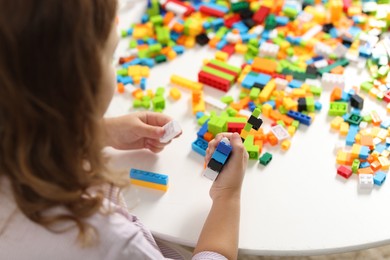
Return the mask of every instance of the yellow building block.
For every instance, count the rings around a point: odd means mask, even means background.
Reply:
[[[351,152],[351,157],[352,159],[356,159],[359,158],[360,151],[361,149],[361,145],[357,144],[353,144]]]
[[[164,185],[150,182],[142,181],[140,180],[130,179],[130,183],[136,185],[149,188],[165,191],[167,191],[168,187],[168,185]]]
[[[349,124],[346,122],[342,122],[340,125],[340,135],[345,136],[348,134],[349,128]]]
[[[287,127],[287,130],[289,134],[291,137],[295,134],[296,130],[297,129],[293,126],[291,125]]]
[[[221,51],[217,51],[215,54],[215,58],[218,60],[225,62],[227,61],[229,57],[228,53]]]
[[[295,89],[293,89],[291,95],[292,93],[292,96],[297,98],[301,98],[306,96],[306,92],[305,89],[299,88]]]
[[[268,82],[260,93],[259,98],[261,103],[268,101],[271,96],[272,92],[276,89],[276,85],[274,79],[273,79]]]
[[[382,170],[388,170],[390,166],[390,162],[388,158],[381,156],[380,157],[379,155],[378,160],[382,167]]]
[[[235,46],[235,52],[239,53],[240,54],[244,54],[246,53],[248,49],[247,45],[239,43],[238,42]]]
[[[289,149],[291,145],[291,141],[289,140],[283,140],[281,144],[281,148],[284,152],[285,151]]]
[[[202,90],[203,86],[201,83],[189,80],[183,77],[176,75],[172,75],[170,79],[170,82],[179,86],[192,90]]]
[[[169,96],[175,100],[176,100],[180,99],[181,95],[181,93],[178,88],[173,87],[170,89]]]
[[[345,122],[344,121],[344,119],[342,117],[338,116],[334,118],[331,122],[331,128],[335,130],[339,130],[340,128],[341,123]]]
[[[264,104],[261,109],[262,109],[262,115],[268,118],[269,118],[271,111],[273,110],[272,105],[268,104]]]

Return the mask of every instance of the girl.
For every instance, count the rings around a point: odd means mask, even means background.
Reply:
[[[112,57],[118,40],[115,28],[116,0],[0,0],[0,259],[146,259],[183,258],[173,249],[157,243],[149,231],[136,218],[127,211],[118,190],[129,182],[107,170],[101,150],[106,144],[118,149],[147,149],[157,153],[165,147],[158,139],[164,134],[163,126],[172,119],[164,115],[145,112],[104,120],[103,115],[113,95],[115,79]],[[193,259],[235,259],[237,254],[241,185],[248,157],[238,134],[225,133],[217,136],[209,145],[206,157],[206,163],[223,136],[229,137],[233,148],[232,155],[220,176],[214,183],[210,191],[213,204],[195,249]]]

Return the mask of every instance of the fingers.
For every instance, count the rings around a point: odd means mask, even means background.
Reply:
[[[243,144],[240,136],[238,133],[234,133],[231,137],[230,140],[230,144],[232,147],[232,157],[242,157],[243,155],[244,160],[247,160],[248,156],[248,153],[247,153]]]
[[[146,117],[146,121],[143,121],[146,123],[153,126],[159,126],[159,127],[163,126],[169,122],[172,121],[172,118],[166,115],[161,113],[151,112],[147,111],[145,115]]]
[[[151,151],[155,153],[159,153],[160,152],[164,149],[166,145],[170,143],[171,142],[166,143],[162,143],[157,140],[151,139],[147,139],[145,142],[145,148],[150,150]]]

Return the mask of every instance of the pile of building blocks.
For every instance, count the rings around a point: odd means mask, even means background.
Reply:
[[[150,172],[132,168],[130,171],[130,182],[133,184],[149,188],[165,191],[167,191],[168,187],[168,177],[167,175]]]
[[[222,171],[223,167],[226,163],[229,158],[230,154],[232,150],[229,139],[225,137],[224,137],[217,146],[215,151],[214,152],[203,173],[203,176],[213,181],[217,178],[218,174]]]
[[[192,146],[193,150],[204,156],[209,141],[220,132],[237,132],[244,136],[244,144],[253,159],[260,157],[260,164],[267,165],[273,155],[265,153],[261,156],[263,147],[280,145],[283,151],[289,150],[291,139],[299,128],[310,126],[323,105],[318,101],[323,89],[331,92],[328,116],[335,117],[331,126],[346,137],[346,146],[361,145],[359,139],[369,123],[373,124],[370,134],[376,141],[375,146],[369,146],[368,154],[376,154],[376,145],[383,145],[388,137],[379,142],[374,133],[380,128],[387,130],[387,126],[382,126],[376,111],[364,114],[361,90],[376,99],[382,100],[387,103],[387,111],[390,112],[390,82],[389,78],[390,40],[386,34],[390,26],[389,0],[365,1],[330,0],[323,4],[315,0],[292,1],[277,0],[249,1],[209,1],[149,0],[147,11],[140,22],[123,31],[121,36],[130,38],[129,50],[126,56],[120,58],[121,67],[118,71],[118,91],[128,90],[127,85],[140,84],[140,89],[131,89],[136,107],[148,108],[148,98],[155,95],[146,88],[144,80],[130,71],[136,66],[149,67],[172,60],[189,48],[198,45],[216,49],[215,57],[201,66],[197,81],[176,75],[171,76],[172,89],[169,93],[174,101],[180,98],[176,85],[191,90],[192,110],[200,127]],[[341,167],[339,173],[343,177],[352,176],[348,168],[363,169],[365,158],[347,155],[341,152],[337,160]],[[353,66],[359,72],[366,66],[372,78],[349,90],[344,72],[347,66]],[[234,83],[242,89],[239,97],[223,96],[219,101],[203,94],[203,84],[228,92]],[[264,128],[254,129],[247,126],[253,113],[271,122],[269,129]],[[229,65],[228,60],[232,54],[242,55],[244,62],[240,68]],[[385,176],[379,170],[374,173],[372,183],[382,184]],[[165,104],[157,98],[156,103],[157,111],[161,111]],[[370,181],[362,175],[362,187],[369,186]],[[205,103],[210,105],[218,111],[208,111]],[[357,168],[357,161],[352,165],[356,158],[361,162]],[[368,148],[361,148],[365,156]],[[387,154],[381,155],[375,161],[380,157],[390,158]],[[386,171],[388,166],[382,166],[381,170]]]

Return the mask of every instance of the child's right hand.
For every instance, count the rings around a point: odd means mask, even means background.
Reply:
[[[227,137],[230,141],[230,145],[232,146],[232,150],[229,158],[227,162],[224,166],[222,170],[213,184],[210,190],[210,196],[213,201],[220,198],[226,199],[231,198],[240,198],[241,192],[241,188],[243,179],[247,165],[248,159],[248,154],[244,146],[238,133],[221,133],[217,134],[215,138],[209,142],[206,152],[205,160],[206,166],[211,158],[211,157],[220,141],[221,141],[223,137]]]

